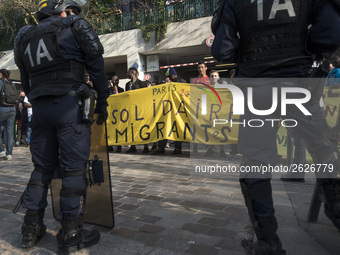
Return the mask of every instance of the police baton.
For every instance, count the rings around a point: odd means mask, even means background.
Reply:
[[[19,199],[14,209],[13,208],[13,212],[15,215],[18,211],[22,203],[23,197],[26,190],[27,189],[25,189]]]

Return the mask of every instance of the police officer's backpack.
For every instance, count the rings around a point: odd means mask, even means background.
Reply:
[[[3,83],[1,87],[0,96],[0,103],[3,105],[7,106],[11,106],[16,105],[19,101],[20,96],[20,92],[12,82],[4,79],[0,79]]]

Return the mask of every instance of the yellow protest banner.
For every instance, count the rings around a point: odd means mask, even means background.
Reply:
[[[231,92],[227,89],[219,89],[215,90],[210,86],[195,84],[173,83],[168,83],[150,87],[126,92],[108,97],[108,108],[109,116],[107,121],[108,139],[108,145],[129,145],[144,144],[161,140],[166,139],[206,144],[224,144],[237,143],[239,115],[233,115],[233,98]],[[326,88],[323,99],[325,114],[327,121],[330,126],[335,126],[339,112],[339,102],[340,89]],[[287,156],[287,135],[285,127],[280,127],[277,137],[278,153],[283,156]],[[232,121],[235,125],[230,125]]]
[[[326,119],[327,122],[330,127],[334,127],[336,125],[337,121],[339,118],[340,111],[339,110],[340,102],[339,97],[340,99],[340,89],[336,87],[327,87],[324,89],[323,102],[324,106],[323,106]],[[287,156],[287,132],[285,128],[284,127],[280,127],[277,136],[278,154],[282,156]],[[308,152],[306,154],[306,158],[307,162],[312,162],[312,159]],[[340,150],[340,139],[338,142],[338,147]]]
[[[223,105],[212,96],[207,97],[205,106],[208,110],[206,114],[202,114],[201,110],[202,106],[201,99],[202,95],[211,94],[204,85],[177,83],[167,83],[151,87],[130,91],[108,97],[108,108],[109,116],[107,121],[108,139],[108,145],[125,145],[144,144],[161,140],[166,139],[209,144],[221,144],[234,143],[237,141],[238,127],[231,128],[229,125],[220,125],[213,128],[213,119],[228,119],[236,117],[231,114],[232,104],[232,96],[229,90],[225,89],[218,92],[222,99]],[[202,91],[203,88],[206,92]]]

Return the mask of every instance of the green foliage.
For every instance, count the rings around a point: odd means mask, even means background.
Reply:
[[[28,24],[34,24],[34,20],[30,17],[32,16],[30,13],[34,7],[27,5],[23,6],[19,5],[16,1],[2,1],[0,7],[1,7],[0,18],[0,50],[8,50],[13,49],[14,39],[20,28]]]
[[[21,28],[26,25],[33,25],[37,24],[34,15],[38,8],[38,4],[39,0],[18,0],[0,1],[0,50],[6,50],[13,49],[13,42],[16,35]],[[145,1],[147,0],[135,0],[139,5],[141,9],[134,11],[132,15],[133,28],[142,28],[145,41],[149,41],[151,31],[155,31],[156,42],[160,42],[165,36],[168,24],[165,20],[165,10],[164,6],[165,0]],[[105,32],[105,26],[114,16],[115,23],[120,22],[125,12],[121,16],[113,15],[115,6],[124,2],[129,3],[129,1],[113,0],[89,0],[87,4],[83,6],[81,15],[85,18],[92,24],[95,31],[99,32]],[[149,9],[150,2],[152,3],[153,9],[152,17],[150,16]],[[122,27],[118,29],[121,31]]]
[[[142,34],[145,42],[148,42],[150,39],[152,30],[153,31],[155,31],[155,39],[156,43],[158,43],[165,38],[165,37],[167,30],[168,22],[162,22],[164,23],[156,24],[150,24],[141,28],[142,30]]]
[[[158,6],[153,10],[157,12],[153,14],[157,17],[158,21],[156,24],[151,22],[152,23],[145,25],[147,26],[142,27],[142,34],[145,42],[148,42],[150,39],[152,30],[153,31],[155,31],[155,39],[156,43],[158,43],[165,38],[165,36],[167,32],[167,27],[169,23],[165,21],[165,12],[164,1],[158,0],[154,2],[156,2],[156,6]]]

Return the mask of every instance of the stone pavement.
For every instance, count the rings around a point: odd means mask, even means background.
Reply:
[[[80,251],[75,254],[154,254],[196,254],[200,255],[229,254],[248,254],[247,247],[252,235],[251,229],[236,173],[210,174],[194,172],[200,165],[202,171],[204,165],[236,166],[237,160],[232,162],[222,161],[217,157],[205,158],[203,149],[197,155],[190,158],[189,148],[184,146],[184,153],[179,156],[170,156],[172,149],[167,149],[166,154],[157,156],[141,155],[142,147],[139,147],[139,153],[134,155],[110,153],[110,161],[113,197],[115,209],[115,229],[95,227],[101,231],[102,238],[98,245]],[[279,234],[288,254],[304,254],[313,255],[340,254],[340,235],[321,211],[317,224],[306,223],[308,208],[315,180],[309,175],[305,183],[292,184],[280,182],[276,177],[272,180],[274,199],[279,226]],[[20,249],[21,225],[25,211],[21,208],[18,213],[13,215],[12,211],[27,183],[33,167],[28,147],[14,147],[13,161],[0,161],[0,254],[55,254],[57,250],[56,235],[60,225],[53,217],[50,202],[46,212],[45,223],[48,229],[46,234],[34,249],[26,250]],[[87,229],[94,226],[86,225]],[[123,152],[128,149],[123,146]]]

